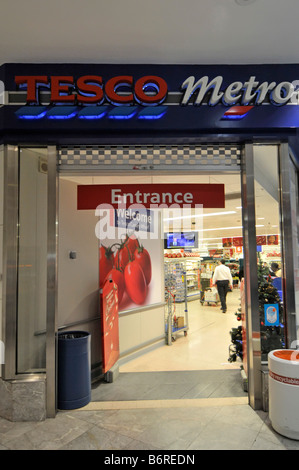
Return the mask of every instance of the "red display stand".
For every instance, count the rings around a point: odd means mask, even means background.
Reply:
[[[118,306],[118,292],[117,285],[111,280],[107,280],[100,292],[101,311],[102,333],[102,348],[103,364],[102,368],[104,373],[108,372],[118,359],[119,357],[119,329]]]

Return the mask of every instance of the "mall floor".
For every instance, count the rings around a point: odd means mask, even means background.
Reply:
[[[39,422],[11,422],[0,418],[0,450],[102,450],[105,456],[117,451],[126,451],[127,456],[134,451],[189,451],[190,455],[198,450],[299,450],[299,441],[291,440],[276,433],[271,426],[267,413],[263,411],[254,411],[248,404],[247,394],[243,390],[240,374],[240,359],[233,363],[228,362],[228,349],[230,342],[230,328],[241,325],[234,314],[239,306],[239,290],[235,289],[228,297],[228,311],[224,315],[218,306],[201,306],[198,300],[188,303],[189,317],[189,329],[187,335],[179,334],[171,346],[165,345],[121,366],[119,379],[111,384],[93,385],[92,400],[87,406],[77,410],[58,412],[55,418]],[[200,378],[198,383],[193,382],[196,377]],[[129,394],[124,393],[129,386]]]

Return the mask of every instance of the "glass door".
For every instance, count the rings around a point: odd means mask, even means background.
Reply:
[[[17,329],[17,373],[33,373],[45,371],[46,365],[46,324],[47,302],[47,233],[48,229],[47,222],[48,191],[47,170],[47,149],[22,148],[20,152],[19,165],[19,201],[18,266]]]
[[[31,148],[8,145],[4,147],[4,183],[3,188],[4,198],[3,221],[5,229],[3,233],[3,330],[2,335],[5,346],[5,363],[2,368],[2,376],[4,380],[21,380],[25,383],[46,380],[46,391],[45,395],[47,416],[52,418],[55,414],[56,364],[56,269],[57,247],[57,200],[58,190],[57,167],[57,147]]]
[[[292,347],[297,337],[296,328],[296,307],[295,296],[297,273],[293,258],[297,248],[297,206],[295,202],[297,190],[287,144],[271,145],[258,145],[246,144],[242,162],[242,197],[244,238],[246,317],[247,339],[247,362],[249,402],[254,409],[261,409],[263,400],[266,392],[263,388],[262,376],[267,370],[268,354],[271,350]]]
[[[268,354],[271,350],[285,348],[285,317],[283,297],[283,238],[281,230],[280,203],[279,156],[279,148],[275,145],[254,145],[253,149],[254,163],[255,203],[255,215],[257,262],[258,302],[258,306],[260,325],[261,353],[261,362],[268,362]]]

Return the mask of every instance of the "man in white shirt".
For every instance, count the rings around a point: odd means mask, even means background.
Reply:
[[[215,269],[213,277],[213,286],[217,286],[218,291],[221,303],[221,310],[225,313],[227,309],[226,300],[227,293],[230,286],[232,289],[233,283],[232,276],[229,267],[225,265],[225,260],[221,260],[221,262]]]

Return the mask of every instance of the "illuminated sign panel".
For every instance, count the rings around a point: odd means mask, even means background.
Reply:
[[[181,87],[185,92],[182,101],[183,106],[187,104],[194,93],[198,93],[194,105],[200,105],[208,91],[212,92],[208,105],[215,106],[221,102],[227,106],[231,106],[237,104],[244,106],[251,104],[260,105],[268,98],[272,104],[279,106],[284,105],[292,99],[298,103],[298,90],[296,94],[296,84],[286,81],[278,83],[274,81],[270,82],[264,82],[260,83],[255,76],[251,76],[246,82],[237,81],[233,82],[222,91],[223,77],[218,76],[209,81],[209,77],[205,76],[196,81],[195,76],[189,76],[183,83]]]
[[[110,103],[117,106],[126,105],[132,105],[136,102],[146,106],[154,106],[162,103],[165,99],[167,95],[167,84],[163,78],[155,76],[146,76],[139,79],[134,83],[133,76],[118,76],[110,78],[105,84],[101,76],[89,75],[79,77],[75,84],[74,76],[54,76],[48,77],[44,76],[15,76],[15,83],[19,86],[27,85],[27,96],[26,100],[27,104],[38,104],[38,91],[40,87],[45,86],[50,87],[51,93],[50,104],[102,104],[105,99]],[[147,89],[153,89],[157,92],[154,95],[145,93]],[[118,89],[126,89],[128,93],[119,93]]]
[[[50,88],[51,93],[50,104],[102,104],[105,100],[116,106],[140,104],[144,106],[155,106],[161,104],[167,97],[168,87],[166,82],[163,78],[156,76],[145,76],[134,82],[133,76],[126,75],[113,77],[104,82],[102,76],[88,75],[79,77],[75,83],[74,76],[15,76],[15,83],[19,86],[26,86],[27,90],[26,104],[38,104],[38,89],[45,86]],[[194,76],[190,76],[182,83],[180,88],[183,92],[181,105],[189,104],[191,97],[196,94],[196,100],[192,103],[196,106],[201,105],[206,95],[210,92],[209,105],[214,106],[221,103],[227,106],[238,104],[242,106],[248,106],[249,104],[260,105],[266,100],[275,106],[281,106],[289,102],[298,103],[297,82],[259,82],[254,75],[244,82],[238,81],[233,82],[223,89],[223,76],[218,76],[210,80],[208,76],[202,76],[197,82]],[[155,93],[147,94],[148,89],[155,90]],[[121,88],[123,93],[118,93]]]
[[[130,131],[188,132],[209,134],[216,128],[231,134],[235,128],[239,133],[267,129],[293,129],[299,127],[298,86],[299,64],[265,65],[179,65],[143,64],[6,64],[0,67],[1,79],[5,85],[5,102],[1,110],[3,126],[10,132],[13,128],[36,132],[46,130],[52,131],[65,129],[69,132],[108,132],[120,129]]]

